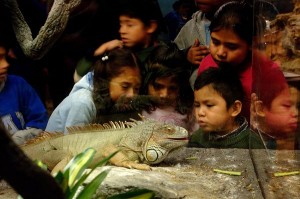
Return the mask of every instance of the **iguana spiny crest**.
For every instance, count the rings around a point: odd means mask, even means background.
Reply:
[[[119,146],[130,149],[136,152],[142,150],[142,154],[139,154],[141,160],[149,164],[155,164],[159,163],[164,160],[164,159],[170,151],[181,146],[185,145],[188,141],[188,134],[187,130],[181,127],[170,124],[164,123],[151,119],[145,118],[141,115],[142,121],[130,119],[132,121],[120,122],[116,122],[110,121],[109,123],[99,124],[91,124],[83,126],[74,126],[68,128],[68,132],[71,133],[97,132],[111,130],[109,131],[114,131],[128,129],[127,135],[123,137],[121,141]],[[138,140],[141,142],[136,142]]]

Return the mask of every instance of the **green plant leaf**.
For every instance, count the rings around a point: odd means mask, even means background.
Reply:
[[[89,183],[88,183],[84,188],[79,194],[77,198],[78,199],[87,199],[92,197],[108,174],[108,172],[111,170],[109,169],[104,171],[103,171],[98,175]]]
[[[118,194],[107,198],[110,199],[125,199],[123,198],[130,199],[150,199],[154,198],[155,194],[153,191],[146,189],[137,189],[135,190],[129,191],[125,193]]]
[[[20,194],[19,196],[18,194],[17,199],[23,199],[23,198]]]
[[[64,177],[63,173],[60,171],[59,172],[58,171],[54,177],[57,182],[57,183],[61,185],[63,181]]]
[[[64,194],[67,199],[68,197],[66,196],[70,195],[70,191],[71,191],[69,186],[68,185],[68,174],[65,174],[60,171],[58,171],[54,178],[55,178],[55,179],[62,189]]]
[[[65,179],[68,179],[68,184],[71,190],[74,185],[77,179],[81,177],[83,172],[87,169],[91,162],[92,162],[94,155],[96,151],[92,148],[87,148],[87,149],[75,156],[67,165],[64,169],[63,174],[64,172]]]
[[[70,198],[72,198],[75,194],[80,185],[84,184],[83,183],[92,172],[98,167],[105,165],[115,154],[119,152],[120,151],[117,151],[111,154],[107,157],[103,159],[93,166],[89,172],[88,173],[84,173],[78,180],[74,186],[72,188],[70,192]]]
[[[46,164],[45,164],[40,160],[35,160],[34,162],[41,168],[44,170],[47,170],[48,169]]]

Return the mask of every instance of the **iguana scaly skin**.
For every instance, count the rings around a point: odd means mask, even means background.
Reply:
[[[97,151],[94,157],[93,164],[106,157],[117,150],[121,150],[110,161],[113,165],[146,170],[150,169],[150,164],[156,164],[164,160],[168,153],[172,150],[186,144],[188,140],[188,134],[187,130],[181,127],[163,123],[150,119],[144,119],[144,121],[139,121],[133,120],[130,122],[113,122],[102,124],[93,124],[85,126],[69,127],[69,134],[65,135],[61,133],[46,133],[42,139],[35,143],[28,144],[22,147],[23,151],[33,160],[41,160],[53,173],[63,169],[70,159],[87,148],[92,147]]]

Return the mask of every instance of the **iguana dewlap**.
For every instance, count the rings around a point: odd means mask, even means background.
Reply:
[[[117,150],[122,150],[109,161],[114,165],[132,168],[148,170],[151,164],[156,164],[164,160],[168,153],[174,149],[186,145],[188,140],[188,134],[187,130],[181,127],[163,123],[150,119],[145,119],[144,121],[120,122],[112,122],[101,125],[99,124],[94,124],[69,128],[69,134],[64,135],[61,133],[45,133],[44,138],[40,138],[37,142],[33,142],[22,147],[23,151],[33,160],[41,160],[52,172],[62,170],[71,159],[73,157],[87,148],[92,147],[97,151],[93,159],[94,164]]]

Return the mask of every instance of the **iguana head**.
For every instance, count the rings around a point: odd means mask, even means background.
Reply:
[[[188,131],[185,129],[181,127],[170,124],[159,123],[155,123],[149,130],[153,130],[149,138],[144,144],[143,149],[143,155],[146,161],[150,164],[156,164],[164,160],[168,153],[172,150],[179,147],[186,145],[188,141]]]

